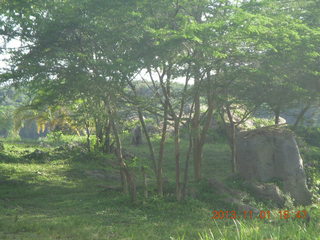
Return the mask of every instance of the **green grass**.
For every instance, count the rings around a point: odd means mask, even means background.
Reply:
[[[223,206],[217,200],[215,195],[209,191],[197,200],[191,198],[178,204],[174,199],[173,192],[168,191],[164,198],[159,198],[153,194],[152,182],[150,176],[150,198],[145,201],[142,197],[142,191],[138,185],[139,197],[139,204],[131,205],[129,197],[116,190],[108,189],[103,186],[110,186],[119,187],[118,174],[117,170],[110,167],[107,161],[113,161],[110,156],[103,156],[99,154],[73,151],[58,152],[51,148],[41,148],[34,143],[16,143],[10,142],[5,144],[6,151],[0,155],[0,239],[40,240],[63,239],[73,240],[135,239],[139,240],[148,239],[156,240],[169,239],[272,239],[319,239],[320,219],[320,205],[314,205],[312,210],[308,207],[312,220],[308,223],[303,219],[280,219],[275,209],[270,220],[257,219],[251,220],[211,219],[213,210],[222,210]],[[205,145],[204,162],[204,175],[222,179],[229,175],[229,149],[225,144]],[[166,176],[173,185],[174,178],[173,149],[172,144],[168,143],[164,164],[167,172]],[[49,157],[45,159],[27,159],[23,156],[28,152],[33,152],[36,148],[49,152]],[[142,158],[148,159],[148,148],[144,145],[136,148],[130,147],[134,151]],[[87,173],[94,170],[102,171],[107,175],[103,177],[93,176]],[[183,150],[187,144],[182,142]],[[141,176],[137,175],[138,183]]]

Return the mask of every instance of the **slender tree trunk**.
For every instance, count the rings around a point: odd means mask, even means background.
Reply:
[[[214,109],[214,105],[211,99],[209,99],[208,104],[208,109],[206,114],[205,121],[202,131],[200,133],[200,101],[199,99],[195,99],[195,109],[193,125],[193,151],[195,180],[197,181],[201,180],[201,168],[203,151],[203,147],[205,143],[206,136],[210,126]]]
[[[163,196],[163,163],[164,149],[165,145],[166,135],[168,120],[168,103],[166,103],[164,107],[164,117],[162,131],[160,145],[159,153],[157,178],[157,184],[158,194],[161,196]]]
[[[190,132],[189,141],[189,145],[188,149],[187,154],[185,165],[184,174],[184,178],[182,190],[182,199],[185,199],[187,194],[187,186],[189,177],[188,175],[189,169],[189,165],[190,157],[192,149],[192,137]]]
[[[166,111],[170,110],[171,116],[173,117],[174,123],[174,139],[175,153],[174,151],[175,159],[176,183],[176,197],[177,201],[181,201],[181,193],[180,172],[180,121],[183,114],[183,110],[186,98],[184,94],[183,97],[182,97],[178,114],[176,114],[176,112],[170,101],[170,90],[171,92],[170,84],[170,80],[171,76],[169,71],[166,82],[164,85],[163,79],[160,78],[160,85],[162,89],[165,99],[164,107]],[[189,78],[188,73],[186,79],[186,80],[183,92],[185,94],[188,87],[188,82]]]
[[[179,119],[175,119],[174,130],[174,134],[175,152],[175,156],[176,174],[176,198],[179,202],[181,200],[181,196],[180,177],[180,142]]]
[[[120,173],[121,184],[122,190],[124,194],[128,194],[128,186],[127,182],[128,182],[126,175],[123,169],[120,167],[119,173]]]
[[[210,99],[208,102],[208,108],[206,116],[204,125],[201,133],[200,138],[201,150],[205,142],[208,130],[209,130],[211,123],[214,110],[214,105],[212,101]]]
[[[95,123],[96,135],[96,140],[95,149],[99,149],[99,148],[101,145],[103,141],[103,132],[101,124],[99,119],[95,119]]]
[[[141,124],[144,134],[145,135],[149,150],[150,155],[153,168],[155,175],[157,175],[157,168],[155,155],[153,146],[151,140],[150,136],[147,129],[143,116],[142,112],[139,106],[138,108],[138,112],[139,120]]]
[[[126,166],[123,159],[121,142],[120,141],[115,124],[113,121],[113,119],[110,119],[114,137],[115,137],[116,147],[116,156],[117,156],[120,168],[121,179],[123,191],[124,193],[128,193],[128,186],[129,180],[127,175],[125,171]]]
[[[148,190],[147,181],[145,169],[144,167],[141,167],[141,170],[143,178],[144,195],[145,199],[149,198],[148,197]]]
[[[90,133],[89,124],[86,120],[85,124],[85,128],[87,137],[86,142],[87,140],[87,149],[89,153],[91,150],[90,144],[91,146],[90,139]]]
[[[147,129],[146,124],[144,120],[142,111],[140,107],[138,105],[138,108],[137,108],[139,120],[141,124],[144,134],[145,135],[149,150],[152,163],[153,171],[154,169],[155,176],[157,176],[157,166],[156,161],[155,154],[152,142],[151,143],[151,139]],[[135,87],[132,83],[133,82],[128,81],[128,83],[132,90],[135,96],[136,98],[137,96],[137,95]]]
[[[130,171],[125,162],[123,157],[121,140],[120,139],[116,125],[115,126],[114,114],[111,110],[110,106],[108,105],[109,118],[116,144],[116,152],[120,168],[121,176],[121,177],[125,176],[126,181],[129,188],[130,197],[132,202],[136,202],[136,187],[133,173]],[[128,191],[124,188],[126,187],[123,183],[124,192]]]
[[[192,124],[193,145],[193,152],[194,172],[194,176],[196,181],[199,181],[201,178],[201,167],[202,155],[200,140],[200,102],[199,85],[199,81],[200,81],[196,76],[194,85],[195,87],[194,106],[194,114]]]
[[[235,173],[236,171],[236,128],[231,111],[229,106],[226,106],[226,110],[228,118],[230,125],[230,129],[229,140],[231,151],[231,160],[232,172]]]
[[[106,122],[105,132],[104,143],[104,151],[105,153],[109,153],[111,152],[110,145],[110,140],[111,128],[109,118]]]
[[[305,114],[308,110],[310,108],[311,104],[308,104],[307,106],[302,109],[297,117],[297,118],[293,126],[293,129],[296,129],[303,118]]]
[[[202,148],[199,142],[199,138],[194,137],[196,138],[193,139],[194,143],[193,146],[193,150],[194,168],[194,176],[196,181],[200,181],[201,179],[201,172],[202,154]]]
[[[189,164],[191,156],[192,148],[192,143],[193,138],[191,130],[191,124],[193,124],[189,121],[188,121],[187,126],[188,126],[189,144],[186,158],[184,172],[184,177],[182,189],[181,188],[182,199],[185,199],[187,195],[187,186],[189,178]],[[189,116],[189,120],[191,119],[192,114],[194,107],[194,103],[193,103],[190,110]]]

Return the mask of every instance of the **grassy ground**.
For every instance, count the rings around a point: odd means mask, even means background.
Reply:
[[[270,219],[219,219],[215,220],[211,219],[213,210],[232,210],[220,205],[214,194],[209,191],[200,196],[199,200],[189,199],[181,203],[175,202],[173,195],[169,193],[161,199],[151,193],[150,198],[145,200],[141,197],[143,190],[139,189],[139,203],[135,205],[130,204],[128,197],[120,193],[117,189],[119,181],[117,171],[109,167],[108,162],[112,161],[110,156],[104,156],[77,151],[55,151],[51,148],[42,148],[31,143],[24,144],[6,142],[5,147],[5,152],[0,153],[0,239],[40,240],[61,239],[89,240],[118,239],[126,240],[133,239],[204,239],[208,240],[220,239],[319,239],[320,220],[320,208],[317,204],[307,208],[311,216],[310,222],[303,219],[279,219],[278,210],[273,210]],[[204,175],[210,177],[225,178],[229,172],[229,150],[225,144],[218,144],[205,146],[205,164]],[[172,144],[169,143],[166,152],[165,165],[169,182],[173,179],[174,165],[170,162],[173,154]],[[22,157],[36,149],[40,149],[51,152],[40,159]],[[147,146],[141,146],[131,150],[147,161]],[[265,205],[260,205],[260,210],[268,210]],[[285,209],[293,211],[298,209]]]

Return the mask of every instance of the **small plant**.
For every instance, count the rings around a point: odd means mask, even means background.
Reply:
[[[305,142],[313,146],[316,146],[320,147],[320,128],[318,127],[299,126],[298,128],[292,129],[295,133],[295,134],[304,139]]]
[[[257,118],[255,117],[251,120],[253,120],[253,123],[255,128],[259,128],[272,125],[274,124],[273,120],[271,119],[261,118]]]
[[[53,143],[54,144],[60,144],[62,143],[62,139],[63,135],[62,131],[52,131],[54,132],[50,132],[47,136],[47,139],[48,141]]]

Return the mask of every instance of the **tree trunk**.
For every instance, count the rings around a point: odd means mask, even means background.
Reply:
[[[203,151],[203,147],[205,143],[206,136],[210,126],[214,109],[214,105],[212,100],[211,97],[208,101],[208,109],[206,114],[205,121],[202,131],[200,133],[200,99],[198,95],[195,100],[195,110],[193,122],[192,126],[193,136],[193,148],[194,168],[195,180],[197,181],[201,180],[201,168]]]
[[[189,145],[186,159],[184,173],[184,178],[182,190],[182,199],[185,199],[187,194],[187,187],[189,176],[188,178],[189,166],[190,157],[192,149],[192,137],[190,132],[189,141]]]
[[[121,141],[118,132],[117,128],[114,121],[114,114],[111,110],[110,106],[108,106],[109,118],[116,144],[116,153],[120,167],[121,177],[125,176],[129,190],[130,195],[131,199],[132,202],[136,202],[136,187],[133,173],[130,171],[125,162],[123,158],[122,147]],[[125,184],[123,184],[124,192],[127,192]]]
[[[141,109],[138,106],[138,112],[139,120],[141,124],[144,134],[145,135],[148,146],[151,159],[153,167],[153,169],[156,176],[157,174],[157,168],[155,156],[154,149],[152,144],[151,139],[146,126]]]
[[[180,179],[180,142],[179,119],[175,119],[174,130],[175,136],[174,134],[175,151],[175,155],[176,173],[176,197],[177,201],[179,201],[181,200],[181,196]]]
[[[154,149],[152,144],[151,139],[149,134],[144,120],[142,111],[139,105],[138,108],[137,108],[139,120],[141,124],[144,134],[145,135],[149,150],[152,163],[153,167],[152,165],[155,175],[156,177],[157,175],[157,167],[155,155]],[[136,98],[137,96],[137,95],[135,87],[132,82],[128,81],[128,83],[132,90],[135,96]]]
[[[157,184],[158,194],[161,196],[163,196],[163,161],[164,149],[165,145],[166,135],[168,120],[168,103],[166,103],[164,107],[164,117],[162,131],[160,145],[159,153],[157,178]]]
[[[95,149],[99,149],[101,145],[103,142],[103,130],[102,125],[99,119],[95,119],[95,123],[96,135],[96,140]]]
[[[148,197],[148,189],[146,175],[145,168],[143,167],[141,167],[141,170],[143,178],[144,195],[145,199],[149,198]]]
[[[128,194],[128,187],[126,175],[123,169],[120,167],[119,173],[120,173],[121,184],[122,190],[124,194]]]
[[[110,122],[108,119],[106,122],[105,132],[104,143],[104,148],[103,148],[105,153],[109,153],[111,152],[110,145],[110,139],[111,129]]]
[[[89,122],[86,121],[85,123],[85,127],[87,138],[86,140],[87,144],[87,149],[89,153],[91,150],[91,146],[90,148],[91,143],[90,142],[90,135]]]
[[[236,130],[235,123],[234,123],[232,114],[230,110],[230,106],[226,106],[226,110],[228,118],[230,125],[230,133],[228,137],[229,137],[229,143],[231,150],[231,159],[232,173],[235,173],[236,171]]]
[[[197,78],[195,78],[195,82],[194,84],[195,88],[194,105],[194,114],[192,124],[193,145],[193,152],[194,172],[194,176],[196,181],[199,181],[201,178],[201,167],[202,155],[200,140],[200,104],[199,85],[199,81],[201,81]]]
[[[310,108],[311,104],[308,104],[307,106],[302,109],[297,117],[297,118],[293,126],[293,129],[296,129],[303,118],[305,114],[308,110]]]

